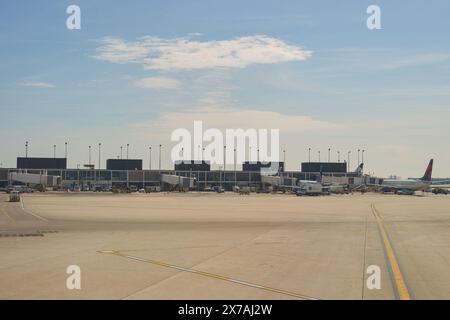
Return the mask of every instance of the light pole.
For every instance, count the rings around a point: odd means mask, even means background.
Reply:
[[[26,141],[25,146],[25,157],[28,158],[28,143],[30,142]]]
[[[328,162],[330,162],[330,156],[331,148],[328,148]]]
[[[347,167],[347,169],[348,173],[350,169],[350,157],[351,151],[348,151]]]
[[[205,159],[204,158],[204,153],[205,149],[203,146],[202,151],[202,163]]]
[[[224,163],[224,172],[226,169],[226,145],[223,146],[224,150],[223,159],[224,160],[223,165]]]
[[[150,145],[149,150],[149,169],[150,171],[152,166],[151,165],[152,158],[151,155],[152,148]]]
[[[318,162],[320,162],[321,161],[320,156],[320,149],[318,152]]]
[[[286,167],[286,151],[284,148],[283,153],[283,166],[285,170]]]
[[[310,154],[311,152],[311,148],[308,148],[308,162],[311,162],[311,158]]]
[[[88,149],[89,147],[89,167],[91,164],[91,146],[89,145]]]
[[[357,165],[359,166],[360,162],[360,149],[356,150],[358,151],[358,161]]]
[[[120,158],[122,161],[123,157],[123,146],[120,146]]]
[[[340,151],[337,151],[338,157],[338,162],[340,162]]]
[[[364,154],[365,150],[363,148],[362,153],[362,163],[364,163]]]
[[[56,157],[56,144],[54,144],[53,146],[54,156],[54,160]]]
[[[261,161],[260,160],[259,155],[259,151],[260,151],[258,147],[257,149],[257,162]]]
[[[236,187],[237,183],[237,176],[236,167],[237,163],[236,165],[237,160],[236,153],[236,148],[233,149],[234,153],[234,168],[235,184]]]
[[[129,158],[129,146],[128,142],[126,146],[127,148],[126,152],[127,156],[127,161]]]
[[[68,142],[65,142],[65,157],[67,160],[68,150]]]
[[[161,171],[161,149],[162,145],[160,143],[159,145],[159,171]]]
[[[233,149],[234,153],[234,170],[236,174],[237,159],[236,154],[236,148]]]
[[[98,144],[98,148],[99,146],[98,151],[98,169],[101,169],[101,145],[103,144],[99,143]]]

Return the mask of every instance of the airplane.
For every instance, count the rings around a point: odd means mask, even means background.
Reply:
[[[358,164],[360,165],[356,168],[355,173],[360,174],[364,171],[363,170],[364,163],[360,163],[362,164]]]
[[[384,179],[380,185],[378,185],[381,189],[381,191],[386,192],[393,191],[398,194],[408,194],[412,195],[416,191],[422,191],[426,190],[430,187],[431,183],[431,179],[433,164],[433,159],[431,159],[422,178],[418,179]]]
[[[332,182],[330,183],[323,183],[323,191],[325,192],[337,194],[342,194],[349,193],[351,190],[350,185],[347,183],[340,183]],[[363,171],[364,164],[360,163],[353,173],[358,174],[356,175],[361,175]],[[321,178],[322,176],[322,172],[320,176]]]
[[[319,195],[323,194],[323,187],[321,181],[322,175],[322,168],[321,166],[320,171],[321,172],[317,176],[316,180],[298,180],[296,181],[296,185],[277,185],[278,189],[285,191],[289,190],[294,192],[297,195]]]
[[[446,195],[450,193],[450,182],[447,178],[447,180],[443,180],[439,181],[433,180],[431,181],[430,188],[426,191],[429,191],[435,194],[444,194]]]
[[[432,180],[431,183],[430,187],[433,188],[433,187],[440,188],[446,188],[446,189],[450,188],[450,180],[448,179],[444,180]]]
[[[428,190],[434,194],[445,194],[445,195],[449,194],[449,190],[450,186],[446,186],[442,187],[431,186],[431,188],[432,189]]]
[[[347,193],[349,185],[345,184],[323,184],[322,180],[323,174],[323,168],[321,165],[319,174],[317,176],[316,180],[298,180],[296,186],[279,185],[279,187],[286,190],[290,190],[294,191],[298,195],[317,195],[335,193]],[[363,167],[363,163],[361,163],[354,172],[358,174],[362,173]]]
[[[304,195],[309,195],[314,196],[323,194],[324,189],[320,179],[321,176],[318,176],[318,180],[317,181],[311,180],[298,180],[297,185],[297,186],[292,187],[292,189],[295,193],[297,196]]]

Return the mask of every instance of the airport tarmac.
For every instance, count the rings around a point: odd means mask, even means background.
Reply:
[[[253,194],[245,197],[232,193],[219,194],[211,193],[107,194],[95,193],[36,193],[23,195],[23,203],[8,203],[6,194],[0,194],[0,299],[450,299],[450,197],[442,195],[406,196],[371,194],[338,195],[318,197],[297,197],[293,195]],[[81,267],[81,290],[70,290],[66,288],[67,268],[70,264]],[[370,289],[366,286],[368,266],[379,266],[381,289]]]

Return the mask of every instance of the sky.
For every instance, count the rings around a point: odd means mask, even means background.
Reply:
[[[450,28],[450,1],[366,1],[362,0],[332,1],[131,1],[27,1],[19,0],[0,3],[0,162],[3,167],[16,167],[16,157],[25,154],[25,141],[29,141],[29,156],[53,156],[53,144],[57,156],[64,157],[64,143],[68,141],[68,166],[73,167],[88,163],[88,146],[92,145],[92,162],[97,165],[98,143],[102,142],[101,161],[120,155],[120,147],[129,144],[129,158],[143,158],[145,169],[149,164],[149,145],[153,148],[152,159],[153,167],[157,162],[157,146],[162,143],[163,167],[170,168],[171,132],[178,128],[193,129],[193,121],[202,120],[205,128],[276,128],[280,129],[280,148],[286,150],[287,170],[299,170],[301,161],[308,161],[308,148],[311,148],[311,160],[326,160],[329,147],[332,161],[346,160],[350,151],[350,166],[357,168],[357,149],[364,150],[365,171],[380,176],[397,175],[405,178],[421,176],[430,157],[435,159],[434,177],[450,177],[450,43],[448,39]],[[377,4],[381,10],[381,30],[369,30],[366,25],[367,6]],[[81,8],[81,30],[68,30],[66,8],[73,3]]]

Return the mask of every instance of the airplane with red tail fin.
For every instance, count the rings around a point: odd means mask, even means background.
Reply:
[[[433,159],[431,159],[422,178],[418,179],[384,179],[380,186],[384,192],[393,191],[400,193],[411,194],[415,191],[420,191],[427,190],[430,186],[432,181],[431,180],[433,165]]]

